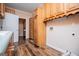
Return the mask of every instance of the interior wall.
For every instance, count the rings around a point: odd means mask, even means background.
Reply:
[[[29,18],[33,15],[31,13],[22,11],[17,9],[16,9],[15,13],[18,17],[19,15],[19,18],[27,19],[26,20],[26,39],[29,38]],[[0,21],[0,26],[1,26],[4,21]],[[1,20],[2,20],[2,19],[1,18]],[[18,20],[19,20],[20,19],[18,19]],[[18,24],[19,24],[19,23],[18,22]],[[1,30],[1,29],[0,28],[0,30]]]
[[[3,20],[3,30],[5,31],[9,31],[13,32],[13,36],[14,42],[18,42],[18,37],[19,31],[18,30],[19,22],[18,18],[19,20],[19,16],[13,14],[7,13],[5,13],[5,18]]]
[[[29,19],[32,15],[32,13],[26,12],[19,10],[16,9],[16,13],[15,11],[16,15],[17,15],[21,18],[26,19],[26,39],[30,38],[29,37]]]
[[[67,50],[77,55],[79,55],[79,45],[78,47],[79,43],[79,14],[74,14],[76,15],[72,15],[70,16],[57,19],[47,22],[46,27],[46,43],[47,45],[57,49],[63,51],[63,52]]]

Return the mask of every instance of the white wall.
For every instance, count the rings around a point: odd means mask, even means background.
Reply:
[[[17,15],[21,18],[25,18],[26,20],[26,39],[29,38],[29,19],[32,15],[32,13],[26,12],[19,10],[16,9],[16,15]]]
[[[19,20],[19,18],[23,18],[26,19],[26,39],[29,38],[29,19],[33,15],[30,13],[29,12],[24,12],[24,11],[18,10],[16,9],[16,12],[15,13],[16,15],[19,16],[18,20]],[[9,29],[9,28],[6,29],[6,27],[8,25],[9,26],[8,22],[11,22],[9,21],[11,19],[13,22],[12,22],[12,26],[14,24],[18,26],[19,25],[19,23],[15,24],[17,21],[15,22],[15,19],[14,18],[12,18],[11,17],[9,18],[10,17],[5,15],[5,19],[3,19],[3,21],[0,23],[0,27],[2,24],[3,23],[3,30],[6,30]],[[15,40],[15,42],[18,42],[18,40]],[[7,21],[7,25],[6,25],[6,21]],[[9,18],[9,19],[6,19],[6,18]],[[15,28],[12,28],[12,29],[15,29]],[[8,13],[7,13],[8,14]],[[1,20],[2,20],[2,19]],[[18,21],[19,22],[19,21]],[[11,29],[11,28],[10,29]],[[0,29],[1,30],[1,29]]]
[[[5,19],[3,19],[3,30],[6,31],[12,31],[13,32],[13,36],[14,42],[18,42],[18,36],[19,30],[18,32],[19,28],[18,30],[19,20],[18,22],[19,16],[13,14],[7,13],[5,13]]]
[[[46,44],[49,46],[53,47],[62,51],[68,50],[77,55],[79,55],[79,24],[71,23],[73,24],[63,25],[59,26],[61,25],[56,26],[58,25],[55,26],[55,23],[53,26],[53,22],[48,22],[46,28]],[[74,32],[75,35],[74,36],[72,35]],[[49,29],[52,27],[54,29]],[[77,21],[79,19],[78,17]],[[76,20],[75,18],[74,20]],[[59,24],[60,24],[60,23],[59,22]]]

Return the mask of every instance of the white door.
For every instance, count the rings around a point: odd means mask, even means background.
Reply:
[[[5,19],[3,21],[3,30],[12,31],[14,34],[14,42],[18,42],[18,31],[19,33],[18,28],[19,20],[19,16],[12,14],[6,13],[5,15]]]

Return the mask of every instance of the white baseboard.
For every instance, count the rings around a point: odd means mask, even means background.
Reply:
[[[65,53],[67,51],[54,46],[47,43],[47,47],[48,46],[57,50],[63,53]]]

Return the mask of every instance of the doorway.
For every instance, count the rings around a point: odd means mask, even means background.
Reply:
[[[26,36],[26,19],[20,18],[19,19],[19,43],[24,43]]]

